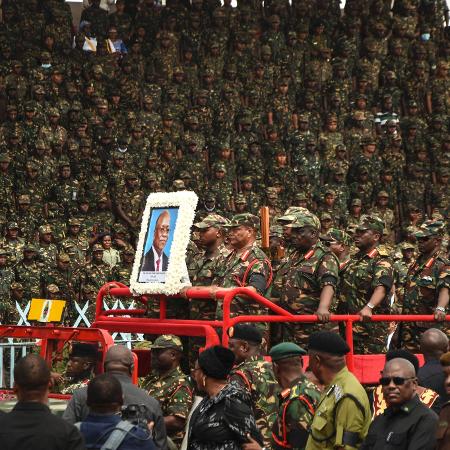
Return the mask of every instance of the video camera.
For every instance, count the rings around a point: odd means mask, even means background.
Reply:
[[[148,431],[148,421],[147,417],[149,416],[148,411],[149,413],[147,406],[143,404],[128,404],[130,405],[123,406],[121,412],[122,419],[130,422],[135,425],[140,427]]]

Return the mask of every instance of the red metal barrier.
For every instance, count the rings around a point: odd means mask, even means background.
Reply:
[[[97,299],[96,318],[94,325],[112,331],[135,332],[157,334],[167,333],[190,336],[203,335],[207,337],[207,346],[218,344],[217,333],[213,330],[220,328],[222,333],[221,340],[223,345],[228,346],[228,329],[238,323],[247,322],[285,322],[314,323],[318,321],[317,315],[294,315],[262,296],[247,288],[219,289],[214,293],[215,299],[223,301],[223,320],[209,321],[182,319],[167,319],[165,305],[167,297],[159,295],[154,297],[160,304],[160,315],[159,319],[131,317],[122,317],[126,315],[135,316],[145,312],[145,310],[132,310],[131,315],[129,310],[103,310],[103,297],[107,294],[118,296],[132,297],[131,291],[125,286],[113,287],[119,283],[109,283],[100,289]],[[347,357],[347,365],[352,372],[359,374],[359,378],[366,382],[375,382],[380,374],[378,368],[384,364],[384,355],[353,355],[353,323],[361,320],[360,315],[331,315],[330,322],[345,322],[346,330],[346,340],[351,350]],[[265,309],[276,315],[241,316],[231,317],[231,303],[237,296],[246,298],[261,305]],[[434,315],[373,315],[371,322],[395,322],[407,321],[435,322]],[[188,298],[207,301],[216,301],[211,298],[210,288],[203,289],[193,288],[187,290],[186,294]],[[138,301],[147,304],[148,298],[134,297]],[[446,315],[446,321],[450,321],[450,315]]]

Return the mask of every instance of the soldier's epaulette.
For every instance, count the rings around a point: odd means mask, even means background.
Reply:
[[[306,253],[304,257],[304,260],[309,260],[314,254],[315,253],[315,249],[312,249]]]
[[[242,254],[240,258],[242,262],[245,262],[248,258],[251,252],[251,249],[246,250],[243,254]]]
[[[290,388],[287,388],[282,391],[281,391],[280,395],[282,399],[284,399],[290,396],[291,390]]]
[[[372,259],[376,257],[379,253],[379,251],[376,247],[375,249],[373,249],[369,252],[367,254],[368,257]]]

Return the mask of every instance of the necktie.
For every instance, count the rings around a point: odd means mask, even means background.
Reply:
[[[156,271],[160,271],[160,263],[161,259],[159,257],[158,260],[156,262]]]

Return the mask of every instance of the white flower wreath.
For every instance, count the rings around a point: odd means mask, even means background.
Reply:
[[[160,294],[173,295],[178,293],[183,287],[190,286],[186,265],[186,250],[188,245],[198,199],[197,195],[191,191],[180,191],[171,193],[154,193],[150,194],[147,200],[141,224],[139,239],[132,272],[130,280],[130,288],[133,294],[137,295],[150,294]],[[178,208],[178,213],[175,226],[173,233],[173,239],[170,251],[169,260],[164,282],[140,282],[139,278],[141,271],[144,250],[149,233],[149,228],[152,212],[156,208]]]

